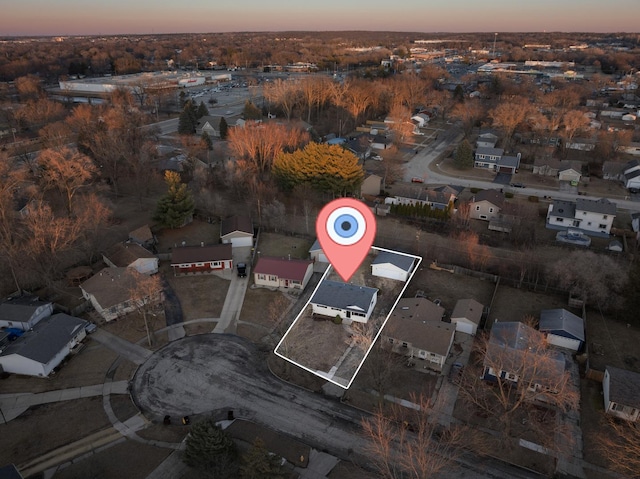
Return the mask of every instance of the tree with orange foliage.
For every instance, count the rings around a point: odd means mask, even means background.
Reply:
[[[231,129],[228,136],[229,148],[238,159],[242,159],[253,165],[258,173],[263,173],[270,170],[275,157],[282,152],[289,153],[304,146],[311,140],[308,133],[299,129],[276,123],[248,123],[242,128],[238,127]]]

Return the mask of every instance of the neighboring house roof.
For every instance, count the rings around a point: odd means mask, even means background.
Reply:
[[[253,270],[253,273],[258,274],[274,275],[279,278],[292,280],[303,281],[309,266],[313,262],[309,260],[268,257],[263,256],[259,258]]]
[[[149,226],[146,224],[134,230],[129,233],[129,239],[140,244],[150,243],[151,242],[155,242],[155,238]]]
[[[492,327],[485,357],[485,365],[498,366],[504,371],[520,375],[525,374],[531,380],[534,375],[537,382],[542,385],[546,383],[553,384],[565,369],[565,363],[564,356],[559,351],[544,349],[545,361],[544,368],[534,360],[530,359],[525,362],[524,358],[533,353],[530,348],[540,346],[534,335],[539,333],[532,328],[520,322],[497,322]]]
[[[50,302],[42,301],[35,295],[24,294],[20,296],[12,297],[0,303],[0,320],[22,322],[28,321],[34,314],[39,307],[51,304]]]
[[[575,218],[576,205],[572,202],[563,200],[554,200],[552,204],[553,204],[552,215],[554,216],[566,218]]]
[[[414,348],[437,354],[441,356],[446,356],[449,352],[452,338],[455,333],[455,329],[451,324],[440,321],[416,321],[408,319],[390,319],[387,324],[385,334],[389,337],[409,343]]]
[[[379,289],[347,283],[338,282],[336,281],[326,280],[321,282],[315,293],[311,299],[311,303],[338,308],[343,310],[352,309],[356,309],[362,311],[368,311],[371,301]]]
[[[132,268],[116,267],[107,267],[102,270],[81,284],[81,289],[93,296],[101,307],[105,309],[124,303],[130,299],[130,292],[135,285],[136,270]]]
[[[633,170],[627,173],[624,173],[624,175],[625,179],[629,180],[637,177],[640,176],[640,169],[636,170]]]
[[[558,309],[542,310],[540,314],[539,329],[541,331],[564,331],[580,341],[585,341],[584,326],[584,322],[582,318],[564,309]]]
[[[562,162],[558,159],[553,157],[547,157],[541,156],[535,158],[533,164],[538,167],[545,166],[555,169],[559,169]]]
[[[504,149],[500,148],[480,147],[476,149],[476,155],[480,155],[497,156],[501,157],[504,153]]]
[[[317,238],[309,249],[309,253],[315,252],[318,251],[322,251],[322,248],[320,244],[318,239]]]
[[[156,257],[155,255],[136,243],[117,243],[107,250],[104,256],[117,267],[126,267],[139,259],[147,258],[151,259]]]
[[[236,232],[240,232],[249,234],[253,236],[253,227],[251,219],[247,216],[232,216],[221,221],[221,232],[220,234],[221,238],[229,234]]]
[[[520,158],[516,156],[502,156],[499,160],[499,165],[501,166],[505,166],[509,167],[518,168],[520,162]]]
[[[457,197],[464,189],[466,187],[462,186],[450,185],[445,185],[439,187],[433,188],[433,191],[440,192],[446,195],[453,195]]]
[[[410,185],[405,185],[398,188],[395,194],[396,198],[402,198],[435,204],[448,205],[450,202],[455,200],[455,194],[431,189],[427,189]]]
[[[616,205],[605,198],[603,198],[596,200],[592,200],[580,198],[576,198],[576,210],[585,211],[603,214],[615,215],[617,210]]]
[[[385,251],[381,251],[372,261],[372,265],[387,264],[391,264],[404,271],[410,272],[413,266],[415,259],[409,256],[397,254],[390,252]]]
[[[87,321],[62,313],[58,313],[48,318],[44,319],[9,345],[2,353],[3,357],[12,354],[16,354],[44,364],[48,363],[53,358],[77,335],[79,330],[83,329],[87,323]]]
[[[202,129],[208,123],[211,128],[216,129],[217,129],[215,125],[220,123],[220,118],[211,116],[204,116],[199,119],[197,124],[196,129]]]
[[[625,165],[619,162],[613,161],[605,161],[602,167],[604,177],[605,176],[617,176],[622,174],[625,170]]]
[[[469,320],[478,326],[481,320],[484,308],[482,304],[475,300],[470,298],[468,299],[462,299],[458,300],[451,315],[451,319],[464,318]]]
[[[582,173],[582,162],[578,161],[566,160],[564,160],[560,162],[559,171],[561,172],[566,171],[571,169],[578,173]]]
[[[14,464],[11,464],[0,467],[0,479],[24,479]]]
[[[472,203],[478,203],[476,202],[486,201],[500,208],[502,208],[504,204],[504,195],[497,190],[491,189],[483,190],[477,193],[473,198]]]
[[[445,312],[444,308],[425,298],[401,298],[397,303],[390,317],[390,318],[409,319],[421,322],[426,321],[441,321]]]
[[[193,246],[177,247],[172,250],[171,264],[185,264],[214,261],[232,260],[232,244],[217,244],[219,245],[199,246]]]
[[[638,409],[640,409],[640,374],[630,371],[610,366],[606,366],[606,371],[608,371],[610,377],[609,388],[609,400],[616,403]]]

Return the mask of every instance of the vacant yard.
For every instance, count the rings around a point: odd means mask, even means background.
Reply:
[[[581,317],[581,311],[569,308],[568,303],[568,296],[560,296],[547,293],[537,292],[500,285],[498,289],[488,317],[486,322],[485,329],[490,329],[492,324],[497,320],[501,322],[512,321],[521,321],[528,316],[539,318],[541,310],[550,309],[563,308],[568,310]]]
[[[588,343],[589,364],[591,368],[601,371],[608,365],[640,373],[640,351],[637,346],[640,342],[640,328],[635,324],[629,324],[619,321],[596,310],[587,309],[586,328],[586,335]]]
[[[307,239],[297,237],[265,232],[261,232],[256,249],[258,256],[289,257],[299,259],[309,259],[309,250],[313,242]]]
[[[210,245],[220,243],[220,223],[209,223],[198,220],[194,220],[193,222],[181,228],[173,229],[164,229],[156,233],[158,240],[157,248],[159,253],[169,253],[173,248],[183,246],[197,246],[201,244]]]

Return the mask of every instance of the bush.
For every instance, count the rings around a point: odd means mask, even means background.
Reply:
[[[482,190],[478,188],[470,188],[470,192],[473,194],[477,194],[477,193]]]
[[[514,196],[515,195],[511,192],[505,192],[504,194],[505,198],[513,198]]]
[[[336,316],[333,321],[334,323],[339,325],[340,324],[342,323],[342,319],[341,316],[337,315]]]
[[[539,202],[539,197],[535,196],[531,195],[533,196],[529,196],[528,199],[529,201],[535,203]]]

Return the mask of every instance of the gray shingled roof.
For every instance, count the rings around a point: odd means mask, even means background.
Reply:
[[[363,311],[367,312],[373,296],[377,294],[378,289],[348,283],[350,284],[329,280],[324,280],[320,285],[311,299],[311,303],[331,307],[339,308],[344,310]]]
[[[11,321],[18,321],[23,322],[27,321],[31,318],[38,308],[44,305],[50,304],[50,302],[40,300],[37,296],[29,295],[24,295],[9,299],[0,304],[0,320]]]
[[[203,262],[231,260],[232,258],[232,244],[216,244],[218,245],[200,246],[193,246],[177,247],[172,250],[171,265],[181,264],[185,264]]]
[[[474,203],[482,201],[486,201],[500,208],[502,208],[504,204],[504,195],[498,191],[494,189],[488,189],[477,192],[474,197],[472,201]]]
[[[520,161],[519,157],[513,156],[502,156],[498,161],[498,165],[501,166],[506,166],[516,168],[518,168]]]
[[[87,321],[61,313],[59,313],[41,321],[32,329],[13,342],[3,351],[2,355],[7,356],[11,354],[16,354],[40,363],[45,365],[58,354],[80,330],[84,328],[87,323]]]
[[[372,260],[372,265],[376,265],[388,263],[393,265],[406,272],[410,272],[414,263],[414,258],[408,256],[396,254],[391,252],[382,251]]]
[[[322,247],[321,247],[318,239],[316,239],[312,245],[308,250],[310,253],[316,251],[322,251]]]
[[[596,200],[591,200],[582,198],[578,198],[576,201],[576,210],[585,211],[603,214],[615,215],[617,210],[616,204],[611,202],[607,199],[603,198]]]
[[[616,403],[627,406],[640,409],[640,374],[630,371],[610,366],[606,366],[606,371],[608,371],[610,376],[609,395],[609,400]]]
[[[582,318],[564,309],[558,309],[542,310],[540,314],[539,330],[547,332],[564,331],[576,339],[583,341],[585,340],[584,327],[584,322]]]
[[[553,208],[551,213],[553,216],[567,218],[575,218],[575,214],[576,208],[575,203],[569,201],[559,200],[553,200]]]

